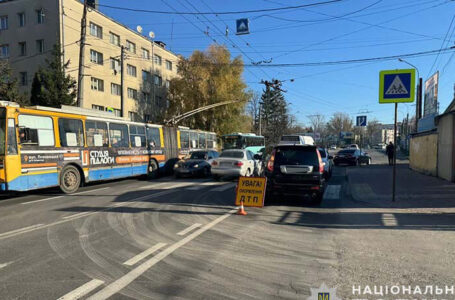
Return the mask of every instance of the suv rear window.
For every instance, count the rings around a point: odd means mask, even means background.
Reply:
[[[225,151],[220,154],[220,157],[237,158],[243,158],[244,156],[243,152],[237,151]]]
[[[316,149],[312,147],[281,147],[276,149],[275,156],[275,165],[310,165],[314,166],[319,165],[319,160],[317,154]]]

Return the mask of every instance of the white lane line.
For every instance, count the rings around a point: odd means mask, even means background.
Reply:
[[[398,224],[397,220],[394,215],[395,214],[385,213],[383,214],[382,215],[382,222],[384,226],[397,226]]]
[[[9,261],[11,262],[4,263],[0,263],[0,269],[1,269],[13,263],[15,261]]]
[[[340,199],[340,195],[341,185],[328,185],[324,193],[324,197],[322,198],[327,199],[336,200]]]
[[[167,245],[166,243],[159,243],[154,246],[146,250],[130,259],[123,263],[124,264],[130,266],[134,265],[135,264],[146,257],[152,254],[163,247]]]
[[[11,235],[13,235],[21,233],[30,231],[40,227],[44,225],[45,224],[37,224],[35,225],[34,225],[18,229],[3,233],[0,234],[0,238]]]
[[[200,227],[203,224],[197,223],[194,224],[179,232],[176,234],[181,236],[185,235],[196,228]]]
[[[215,188],[210,191],[224,191],[236,186],[236,183],[228,183],[230,184],[226,184]]]
[[[66,196],[55,196],[57,197],[52,197],[38,200],[34,200],[22,203],[21,204],[25,205],[30,204],[42,202],[56,199],[61,198]],[[110,187],[104,187],[106,188],[101,188],[87,191],[76,193],[75,193],[68,197],[70,197],[76,195],[86,194],[87,193],[94,192],[107,189]]]
[[[104,284],[104,281],[96,279],[93,279],[85,284],[70,292],[59,298],[57,299],[60,300],[64,300],[79,299],[86,295],[101,285]]]
[[[141,187],[139,188],[142,189],[147,189],[152,188],[159,189],[163,189],[165,190],[175,188],[182,187],[194,184],[194,182],[178,182],[180,183],[176,183],[169,185],[165,185],[169,183],[157,184],[149,185]]]
[[[100,291],[88,298],[87,300],[95,300],[106,299],[110,297],[118,292],[127,286],[137,278],[149,269],[175,251],[186,244],[194,239],[206,231],[213,227],[227,218],[237,211],[237,209],[234,209],[221,216],[194,232],[177,242],[172,245],[129,272],[115,281],[110,284]]]
[[[77,218],[88,215],[95,213],[97,212],[80,212],[82,213],[76,213],[78,214],[69,215],[61,218],[64,219]]]

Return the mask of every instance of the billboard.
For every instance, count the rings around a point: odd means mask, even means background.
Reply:
[[[439,71],[438,71],[427,80],[425,82],[424,106],[424,112],[423,116],[425,116],[438,113],[438,89]]]

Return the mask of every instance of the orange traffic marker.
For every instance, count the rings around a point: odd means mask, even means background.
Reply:
[[[244,209],[243,201],[242,200],[241,205],[238,211],[237,210],[237,215],[247,215],[247,213]]]

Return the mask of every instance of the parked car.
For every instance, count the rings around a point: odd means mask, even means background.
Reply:
[[[223,176],[251,176],[255,173],[256,163],[253,153],[248,150],[233,149],[229,150],[226,150],[221,153],[220,156],[211,163],[212,168],[211,169],[212,174],[215,179],[218,179]]]
[[[386,145],[381,143],[380,143],[376,145],[375,144],[374,149],[380,150],[384,150],[386,149]]]
[[[337,146],[335,145],[333,145],[331,146],[330,147],[331,150],[336,150],[337,148]]]
[[[197,175],[206,177],[211,174],[211,163],[214,159],[219,157],[219,153],[216,151],[196,151],[191,153],[190,157],[187,159],[179,161],[174,165],[174,175],[178,178],[184,176],[193,176]]]
[[[326,179],[328,179],[332,176],[333,162],[333,157],[328,153],[327,149],[323,148],[318,148],[319,154],[320,152],[321,159],[324,165],[324,175]]]
[[[295,195],[309,195],[314,203],[321,203],[325,187],[324,166],[319,152],[317,146],[303,145],[277,145],[273,150],[266,167],[265,174],[267,178],[267,196],[292,194]]]
[[[349,149],[360,149],[358,145],[356,144],[352,144],[347,147]]]
[[[335,166],[342,164],[354,165],[367,164],[367,165],[371,164],[371,157],[367,155],[369,154],[367,153],[359,150],[353,149],[346,149],[338,152],[335,156],[333,160]]]

